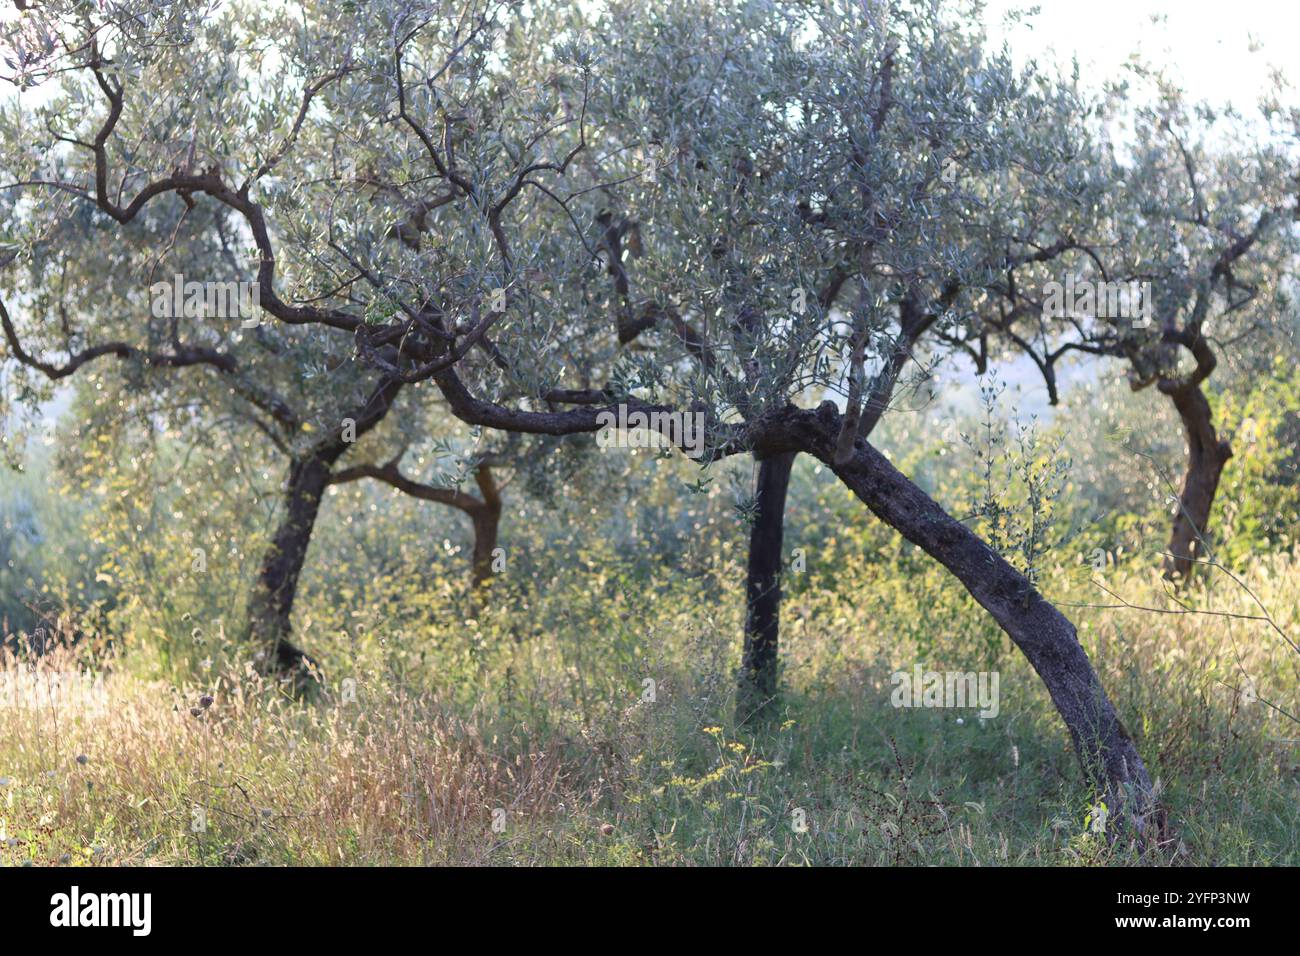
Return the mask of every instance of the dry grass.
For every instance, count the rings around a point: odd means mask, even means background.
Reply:
[[[505,673],[484,667],[478,704],[453,706],[422,682],[367,674],[347,702],[340,687],[313,705],[290,702],[250,673],[227,673],[178,689],[101,659],[98,676],[69,651],[6,666],[0,721],[0,857],[11,863],[268,865],[562,863],[1118,864],[1139,861],[1128,848],[1108,848],[1082,825],[1088,802],[1064,734],[1037,679],[1013,650],[997,650],[1003,713],[987,722],[944,711],[897,711],[888,705],[888,673],[920,660],[937,669],[977,667],[985,639],[938,641],[923,651],[901,623],[913,615],[900,596],[881,605],[862,599],[851,602],[813,587],[791,598],[786,643],[787,721],[765,733],[738,732],[728,722],[732,634],[664,636],[657,702],[638,701],[639,689],[577,673],[600,659],[601,609],[575,631],[588,656],[542,646],[511,655],[509,679],[530,701],[517,710],[497,704]],[[1179,841],[1141,862],[1221,864],[1298,863],[1300,772],[1295,723],[1298,658],[1267,622],[1223,615],[1173,614],[1078,606],[1070,613],[1171,807]],[[1300,571],[1280,558],[1259,566],[1250,583],[1279,630],[1296,634]],[[1259,607],[1242,589],[1221,580],[1191,598],[1197,608],[1259,617]],[[932,604],[932,621],[974,614],[954,587],[938,579],[910,584]],[[1105,584],[1134,605],[1162,600],[1154,578],[1111,574]],[[1063,575],[1046,586],[1059,601],[1117,604],[1096,587]],[[557,633],[535,639],[558,645],[569,638]]]
[[[570,798],[559,756],[484,738],[473,720],[447,714],[432,695],[360,691],[357,701],[303,706],[286,700],[256,677],[226,675],[214,682],[208,707],[199,687],[183,691],[115,673],[95,681],[79,676],[69,654],[56,654],[29,671],[10,664],[4,674],[11,691],[5,705],[4,808],[8,857],[43,863],[84,860],[107,864],[204,862],[210,864],[269,863],[352,864],[486,861],[495,840],[490,828],[492,809],[503,808],[509,819],[541,820]]]

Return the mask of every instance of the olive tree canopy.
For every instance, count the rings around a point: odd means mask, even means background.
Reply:
[[[229,245],[255,287],[266,330],[293,356],[335,355],[360,396],[348,419],[371,428],[407,393],[442,402],[465,424],[507,432],[558,435],[599,432],[615,416],[640,412],[680,442],[684,415],[704,423],[704,456],[810,454],[825,463],[872,512],[949,569],[1017,644],[1044,680],[1100,797],[1147,833],[1154,802],[1147,772],[1068,622],[1011,564],[917,488],[866,440],[874,423],[913,377],[922,336],[933,352],[976,347],[991,289],[1000,278],[1079,250],[1109,187],[1103,147],[1086,121],[1090,106],[1072,84],[1016,67],[972,28],[974,4],[856,0],[572,3],[391,0],[267,4],[64,3],[29,9],[5,27],[16,79],[40,94],[6,105],[0,166],[17,257],[0,279],[10,356],[44,371],[72,371],[107,353],[158,365],[200,363],[227,340],[213,329],[174,336],[146,314],[114,319],[85,304],[68,327],[49,321],[41,304],[65,251],[48,237],[73,222],[102,245],[139,232],[163,206],[204,234],[229,226]],[[254,620],[288,620],[281,596],[302,563],[292,528],[312,519],[331,469],[346,447],[341,417],[292,460],[286,520]],[[270,366],[249,385],[285,387],[292,379]]]

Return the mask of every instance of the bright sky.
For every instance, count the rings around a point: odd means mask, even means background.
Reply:
[[[1084,78],[1115,76],[1134,50],[1155,66],[1168,67],[1194,100],[1231,101],[1244,112],[1252,108],[1273,69],[1281,66],[1291,83],[1300,79],[1295,69],[1286,69],[1297,62],[1295,48],[1300,35],[1300,4],[1293,0],[1044,0],[1037,0],[1040,13],[1027,24],[1003,28],[1003,16],[1007,11],[1032,6],[1030,0],[989,0],[985,22],[994,43],[1006,38],[1017,58],[1037,57],[1044,64],[1055,62],[1068,71],[1071,55],[1078,55]]]
[[[1041,65],[1069,72],[1073,55],[1078,57],[1083,81],[1097,83],[1120,75],[1120,68],[1134,52],[1181,84],[1191,101],[1232,102],[1244,115],[1251,116],[1262,92],[1270,86],[1270,74],[1278,67],[1292,84],[1300,82],[1295,46],[1300,37],[1300,0],[1141,0],[1038,0],[1039,15],[1005,29],[1002,21],[1007,11],[1033,6],[1032,0],[988,0],[985,21],[991,43],[998,46],[1005,38],[1018,62],[1036,57]],[[1052,418],[1040,374],[1027,358],[999,364],[999,377],[1010,385],[1008,400],[1019,403],[1020,411]],[[942,377],[951,383],[942,404],[969,414],[977,409],[978,388],[969,365],[958,360]],[[1058,377],[1063,396],[1072,383],[1096,375],[1095,365],[1058,368]],[[932,409],[930,418],[947,413]],[[1300,100],[1300,92],[1286,99]]]

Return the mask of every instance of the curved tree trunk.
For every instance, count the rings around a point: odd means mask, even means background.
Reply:
[[[1209,402],[1198,386],[1178,390],[1170,394],[1182,422],[1187,443],[1187,463],[1178,507],[1170,534],[1164,573],[1166,578],[1186,580],[1191,574],[1197,560],[1204,558],[1210,513],[1224,467],[1233,454],[1230,444],[1225,440],[1219,440],[1213,423]]]
[[[816,413],[798,412],[784,416],[762,438],[769,449],[796,447],[825,462],[873,513],[946,567],[993,617],[1024,654],[1044,682],[1069,731],[1084,773],[1106,804],[1112,824],[1132,826],[1142,840],[1162,829],[1150,777],[1131,739],[1099,681],[1070,621],[1038,593],[1028,579],[903,475],[870,444],[859,442],[851,459],[843,464],[833,463],[839,419],[834,403],[825,403]]]
[[[1149,774],[1098,679],[1070,621],[1040,595],[1026,577],[912,483],[863,440],[845,462],[832,463],[842,420],[833,402],[825,402],[815,411],[801,410],[792,405],[751,422],[717,446],[722,455],[745,450],[761,458],[785,452],[808,452],[823,462],[880,518],[945,566],[1014,641],[1043,680],[1070,733],[1085,774],[1107,805],[1112,826],[1132,826],[1144,843],[1161,832],[1162,824]],[[556,434],[598,431],[608,410],[579,409],[566,412],[536,412],[504,407],[475,398],[451,369],[435,377],[454,414],[467,423],[531,433]]]
[[[284,512],[265,556],[250,598],[248,608],[248,638],[263,647],[266,668],[287,676],[293,681],[295,691],[302,690],[314,677],[314,661],[289,641],[291,615],[299,577],[304,564],[324,490],[329,483],[332,465],[338,454],[314,455],[292,461],[286,483]]]
[[[355,441],[375,427],[386,416],[403,384],[400,380],[383,378],[363,403],[342,418],[339,428],[291,460],[284,490],[284,511],[265,556],[248,602],[246,638],[262,646],[263,669],[287,679],[294,696],[317,688],[321,678],[314,660],[289,640],[293,603],[325,488],[330,484],[333,467]]]
[[[367,478],[381,481],[415,498],[439,503],[457,509],[471,519],[474,537],[471,560],[472,588],[477,591],[489,582],[493,574],[493,553],[496,548],[503,500],[489,464],[483,463],[476,468],[475,476],[482,498],[454,489],[419,482],[403,475],[399,465],[402,453],[395,458],[381,465],[366,463],[342,469],[330,476],[330,483],[340,484]]]
[[[783,554],[783,527],[786,498],[795,452],[786,452],[760,459],[756,493],[756,513],[750,536],[746,593],[747,606],[744,635],[744,644],[737,699],[737,721],[741,722],[765,716],[773,710],[778,689],[778,646]]]
[[[880,518],[951,571],[1019,647],[1044,682],[1069,731],[1086,776],[1107,805],[1112,824],[1132,826],[1144,842],[1160,833],[1162,823],[1149,774],[1099,681],[1070,621],[1039,594],[1028,579],[893,467],[885,457],[861,439],[846,462],[832,463],[842,420],[833,402],[825,402],[815,412],[791,406],[752,422],[718,449],[724,455],[745,449],[761,458],[786,452],[810,453],[826,464]],[[469,424],[541,434],[561,434],[598,431],[605,410],[578,409],[565,412],[536,412],[504,407],[475,398],[450,368],[435,377],[454,414]]]

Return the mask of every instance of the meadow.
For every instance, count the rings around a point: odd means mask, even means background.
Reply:
[[[312,703],[293,699],[237,645],[202,639],[205,616],[180,609],[178,582],[164,578],[106,613],[107,631],[39,657],[10,657],[0,718],[0,789],[5,863],[244,865],[513,864],[1296,865],[1300,846],[1297,656],[1290,644],[1300,613],[1300,562],[1294,552],[1249,557],[1247,574],[1210,566],[1175,601],[1151,554],[1109,552],[1098,571],[1091,541],[1076,537],[1044,559],[1040,588],[1068,612],[1151,772],[1170,822],[1157,847],[1110,841],[1093,825],[1090,795],[1066,733],[1039,678],[952,578],[878,525],[838,515],[848,496],[806,468],[796,484],[818,507],[792,510],[789,545],[806,550],[805,570],[786,575],[780,712],[758,725],[737,725],[734,703],[743,603],[743,523],[716,486],[667,522],[656,508],[680,495],[687,464],[659,459],[625,467],[653,474],[640,505],[650,516],[617,544],[605,525],[625,517],[564,496],[505,539],[520,565],[491,584],[486,598],[467,593],[453,519],[435,514],[448,538],[407,531],[400,499],[355,528],[375,495],[333,512],[316,572],[307,579],[297,635],[319,655],[327,689]],[[921,665],[930,670],[999,673],[1000,712],[988,720],[973,710],[893,707],[891,675]],[[330,532],[433,552],[430,587],[410,557],[385,576],[359,580]],[[962,474],[970,449],[924,456],[945,474]],[[112,563],[114,582],[146,557],[128,550]],[[183,540],[169,560],[184,564]],[[1145,533],[1131,514],[1128,535]]]

